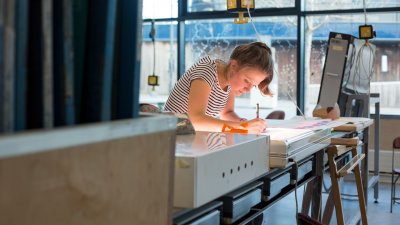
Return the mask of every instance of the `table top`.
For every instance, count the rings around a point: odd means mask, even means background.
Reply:
[[[175,155],[178,157],[197,157],[205,155],[212,154],[216,152],[228,149],[234,146],[246,143],[249,143],[255,140],[264,138],[267,141],[269,137],[252,134],[240,134],[230,133],[210,132],[198,131],[192,135],[177,135],[176,140],[176,151]]]

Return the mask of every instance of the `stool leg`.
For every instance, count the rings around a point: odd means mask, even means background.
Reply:
[[[366,212],[366,207],[364,194],[364,190],[363,190],[361,174],[359,165],[357,164],[354,168],[354,172],[356,180],[356,183],[359,200],[359,206],[361,214],[361,220],[363,225],[368,225],[368,222]],[[357,154],[357,150],[358,149],[354,148],[352,150],[352,155],[354,158]]]
[[[334,206],[333,201],[334,201],[333,197],[333,192],[331,191],[328,196],[326,203],[325,208],[322,219],[322,223],[325,224],[329,224],[331,220],[333,212]]]
[[[302,210],[300,211],[304,214],[308,215],[311,203],[311,199],[313,191],[314,181],[314,180],[310,182],[306,185],[306,190],[303,196]]]
[[[394,204],[393,199],[395,195],[395,192],[394,187],[395,189],[394,180],[394,147],[392,150],[392,175],[391,188],[391,192],[390,207],[390,213],[392,213],[392,209],[393,205]]]
[[[397,175],[397,176],[394,181],[393,184],[393,204],[397,203],[396,202],[396,186],[398,179],[399,181],[400,175]]]
[[[391,192],[390,207],[390,213],[392,213],[393,202],[394,192],[394,173],[392,169],[392,173],[391,188]]]
[[[339,225],[345,225],[344,221],[342,205],[341,198],[340,190],[339,181],[338,182],[339,177],[337,174],[337,166],[335,161],[334,160],[335,155],[332,150],[328,150],[328,158],[330,174],[332,186],[331,187],[331,191],[333,196],[335,208],[337,223]]]

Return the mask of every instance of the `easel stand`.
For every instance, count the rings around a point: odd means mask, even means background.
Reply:
[[[354,171],[357,189],[359,202],[359,206],[361,215],[361,220],[363,225],[367,225],[366,207],[361,175],[360,170],[360,165],[362,161],[365,157],[365,154],[357,154],[357,147],[360,143],[357,143],[351,146],[347,145],[333,145],[327,149],[329,166],[330,174],[332,185],[331,191],[330,191],[322,220],[323,224],[329,224],[333,212],[333,208],[332,201],[334,204],[338,225],[345,225],[344,219],[339,182],[340,178],[349,175],[354,168]],[[346,164],[342,167],[338,168],[335,158],[348,152],[351,151],[352,155],[352,159]]]

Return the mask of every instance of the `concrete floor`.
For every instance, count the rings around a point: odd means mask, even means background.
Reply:
[[[375,199],[373,199],[373,189],[369,190],[367,211],[368,223],[370,225],[389,225],[400,224],[400,203],[393,206],[393,213],[390,213],[390,183],[380,183],[379,188],[379,196],[378,203],[374,203]],[[264,219],[262,224],[267,225],[296,225],[295,214],[296,210],[295,201],[295,194],[292,193],[264,212]],[[357,198],[346,196],[342,196],[342,202],[346,221],[353,215],[359,211]],[[349,194],[351,195],[357,193],[355,183],[351,181],[341,182],[341,193]],[[298,189],[298,201],[299,209],[300,211],[303,193],[303,186]],[[332,219],[330,224],[336,224],[335,213],[333,213]],[[327,194],[323,194],[323,208],[325,205]],[[400,197],[400,190],[397,192]],[[331,185],[328,182],[327,186]]]

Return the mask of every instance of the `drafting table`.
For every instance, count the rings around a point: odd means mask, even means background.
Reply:
[[[276,131],[269,134],[263,134],[269,137],[270,148],[269,149],[269,168],[256,179],[252,178],[245,181],[242,185],[236,184],[237,188],[218,197],[211,197],[209,202],[202,204],[198,207],[182,209],[176,209],[173,216],[174,224],[219,224],[218,218],[222,218],[223,224],[245,224],[254,220],[275,203],[293,191],[295,187],[293,180],[296,176],[298,181],[297,187],[307,184],[307,192],[310,194],[303,201],[302,211],[306,212],[310,211],[313,218],[317,218],[321,215],[322,179],[326,164],[324,160],[325,148],[329,145],[331,137],[342,137],[354,131],[339,132],[333,131],[333,127],[340,127],[350,121],[323,121],[314,121],[314,127],[308,127],[307,131],[305,126],[310,124],[299,121],[294,125],[293,121],[269,121],[269,126]],[[238,214],[234,215],[234,207],[230,212],[225,212],[226,207],[225,203],[231,199],[233,204],[243,201],[245,201],[239,197],[244,196],[246,201],[253,201],[255,196],[259,196],[259,190],[261,190],[262,197],[261,201],[244,214]],[[282,148],[283,142],[279,143],[279,129],[298,129],[297,134],[293,130],[293,135],[288,138],[297,141],[287,142],[286,148]],[[188,146],[184,147],[185,139],[193,139],[193,136],[177,137],[177,149],[183,150],[191,147]],[[373,123],[368,119],[361,125],[357,124],[360,132],[365,130]],[[221,135],[215,145],[207,145],[207,150],[212,146],[218,146],[218,143],[226,143],[222,137],[228,134],[218,133]],[[234,134],[238,137],[242,138],[248,136],[251,138],[246,141],[252,142],[258,140],[252,135],[246,135]],[[199,135],[205,144],[207,137],[206,133],[200,133]],[[276,160],[276,162],[283,162],[274,167],[274,157],[282,161]],[[209,190],[214,188],[213,183],[207,183]],[[298,168],[299,169],[295,170],[293,159],[297,162]],[[176,153],[178,161],[183,155]],[[181,175],[176,172],[175,179]]]
[[[174,213],[174,224],[213,224],[220,215],[226,224],[241,224],[243,220],[250,220],[258,214],[251,213],[248,218],[250,206],[262,204],[262,200],[269,205],[275,202],[292,191],[294,187],[290,182],[295,173],[301,181],[302,185],[313,178],[312,172],[315,162],[315,153],[325,147],[327,144],[319,145],[307,138],[298,137],[299,141],[307,139],[308,147],[316,146],[313,152],[308,152],[301,157],[296,158],[299,164],[299,171],[294,171],[292,163],[286,163],[279,168],[270,169],[270,148],[269,135],[262,135],[201,132],[197,132],[193,135],[178,135],[176,142],[175,182],[174,199],[175,212]],[[232,177],[228,179],[223,175]],[[253,160],[254,166],[250,167]],[[240,170],[237,165],[242,165]],[[247,169],[245,167],[247,161]]]

